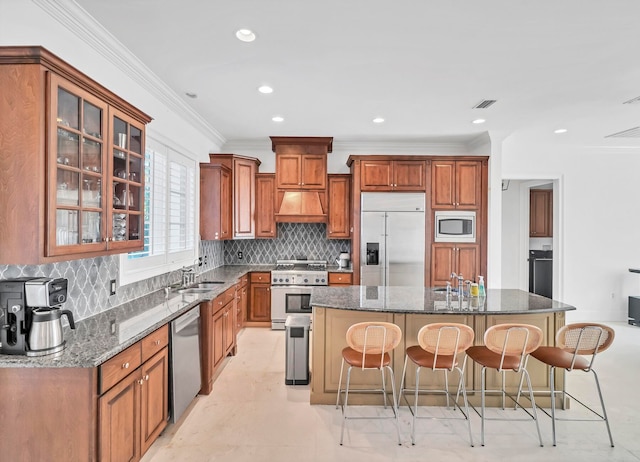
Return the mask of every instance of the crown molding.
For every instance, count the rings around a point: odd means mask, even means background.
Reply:
[[[124,74],[137,83],[165,105],[169,109],[181,117],[206,137],[211,139],[216,145],[221,146],[226,142],[225,138],[201,116],[184,102],[175,91],[165,83],[101,24],[90,15],[73,0],[31,0],[35,4],[56,20],[64,27],[71,32]]]

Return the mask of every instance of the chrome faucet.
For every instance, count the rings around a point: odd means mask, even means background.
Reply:
[[[195,272],[195,269],[193,268],[182,267],[180,271],[181,271],[181,279],[182,287],[184,288],[194,283],[197,276]]]
[[[457,277],[458,283],[458,293],[459,297],[462,297],[464,293],[464,278],[461,274],[457,274],[454,272],[452,272],[450,278],[454,279],[454,281]]]

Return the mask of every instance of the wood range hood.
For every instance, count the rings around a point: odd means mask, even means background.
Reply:
[[[333,137],[280,137],[272,136],[272,149],[276,154],[276,208],[275,221],[281,222],[326,223],[328,215],[327,186],[327,154],[332,151]]]

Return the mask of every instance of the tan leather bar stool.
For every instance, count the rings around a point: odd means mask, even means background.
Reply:
[[[597,374],[593,368],[593,364],[597,354],[609,348],[616,334],[613,329],[605,325],[593,323],[574,323],[562,327],[556,334],[556,347],[542,346],[531,353],[533,357],[550,366],[549,370],[550,382],[551,410],[553,446],[556,446],[556,420],[577,421],[593,420],[605,422],[611,446],[614,447],[611,431]],[[566,381],[564,381],[563,390],[554,390],[555,368],[562,368],[565,372],[580,371],[593,373],[602,410],[601,414],[577,399],[566,391]],[[558,418],[556,414],[555,397],[557,393],[561,393],[563,406],[567,395],[599,418],[592,419],[566,418]],[[548,415],[548,411],[540,409]],[[590,355],[590,359],[583,357]]]
[[[528,355],[541,345],[543,334],[542,330],[534,325],[509,323],[491,326],[484,332],[484,346],[473,346],[467,349],[467,355],[482,366],[481,379],[481,443],[484,447],[485,420],[524,420],[521,419],[487,418],[485,406],[486,384],[486,368],[494,369],[501,373],[506,372],[521,373],[526,380],[532,407],[531,412],[519,404],[517,400],[504,391],[504,373],[502,390],[488,390],[492,393],[497,392],[501,393],[502,397],[507,396],[511,399],[534,420],[539,438],[540,446],[543,446],[542,439],[539,427],[531,382],[526,366]]]
[[[449,408],[450,393],[448,387],[448,373],[455,369],[458,373],[458,390],[454,401],[454,407],[460,410],[468,424],[469,438],[472,448],[473,443],[466,389],[464,381],[464,373],[467,359],[465,355],[461,368],[459,364],[459,355],[467,350],[473,343],[475,334],[471,327],[463,324],[453,323],[435,323],[422,326],[417,335],[418,345],[410,346],[406,350],[402,379],[399,395],[399,402],[403,395],[412,414],[411,439],[415,445],[415,427],[417,418],[444,419],[458,419],[462,417],[436,417],[418,416],[418,398],[420,394],[444,394],[447,399],[447,408]],[[420,369],[425,368],[435,371],[444,371],[445,388],[441,390],[433,389],[419,389]],[[407,367],[409,359],[416,366],[415,375],[415,388],[404,388]],[[413,410],[406,396],[406,391],[412,392],[414,396]],[[460,408],[458,400],[461,391],[463,396],[464,409]]]
[[[394,418],[395,422],[399,446],[401,443],[396,396],[395,383],[393,370],[390,365],[391,361],[390,352],[397,347],[402,338],[402,331],[396,324],[385,322],[363,322],[352,325],[347,331],[346,336],[347,347],[342,350],[342,361],[336,405],[336,409],[340,404],[342,389],[342,379],[345,362],[349,365],[344,393],[344,403],[342,407],[343,420],[341,428],[340,445],[343,444],[345,421],[349,419],[379,419]],[[388,373],[392,389],[392,404],[393,416],[367,417],[347,417],[347,411],[351,373],[353,366],[362,370],[378,370],[381,374],[381,389],[362,389],[352,390],[352,392],[381,392],[383,396],[384,407],[387,408],[387,395],[385,377],[385,369]]]

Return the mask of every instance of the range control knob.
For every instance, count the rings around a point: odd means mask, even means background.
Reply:
[[[285,281],[287,284],[289,282],[289,278],[286,278]]]
[[[325,283],[325,278],[322,278],[321,281],[323,283]]]
[[[319,283],[319,278],[316,278],[315,281],[317,283]]]
[[[304,280],[305,283],[308,283],[308,279],[306,277]]]

